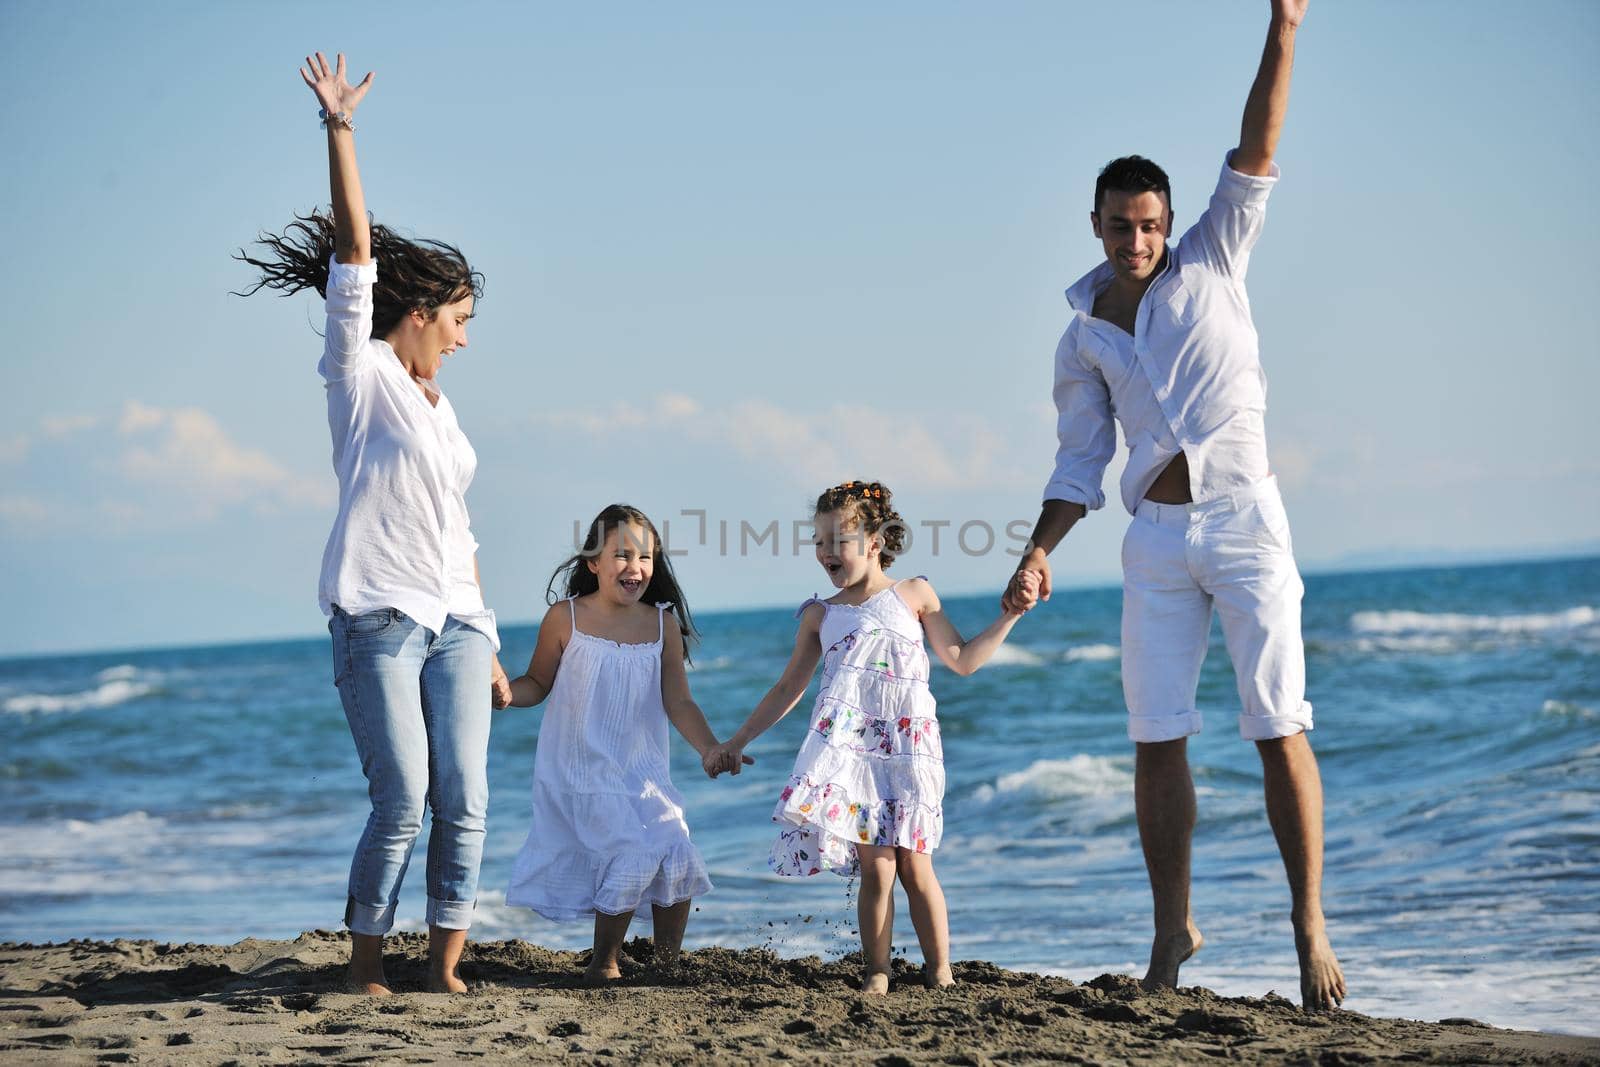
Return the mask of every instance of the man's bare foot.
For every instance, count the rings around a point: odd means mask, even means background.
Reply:
[[[864,974],[860,991],[870,996],[886,996],[889,989],[889,975],[881,971],[869,971]]]
[[[622,975],[619,966],[613,962],[609,964],[592,963],[585,969],[583,977],[584,984],[593,987],[600,987],[621,979]]]
[[[1149,991],[1166,988],[1176,988],[1180,966],[1204,945],[1203,936],[1191,922],[1185,931],[1169,936],[1158,935],[1153,941],[1149,968],[1142,982],[1143,987]]]
[[[1332,1009],[1340,1004],[1347,994],[1342,970],[1326,936],[1325,930],[1320,923],[1304,932],[1297,926],[1295,940],[1299,964],[1303,1008],[1308,1011]]]
[[[940,989],[954,985],[955,981],[950,965],[945,964],[931,970],[925,965],[923,969],[923,979],[925,986],[931,989]]]

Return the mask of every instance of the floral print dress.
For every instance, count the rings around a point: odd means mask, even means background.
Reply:
[[[899,582],[858,605],[825,604],[820,638],[824,649],[822,682],[807,733],[788,783],[781,794],[772,819],[784,826],[769,855],[769,866],[780,875],[805,876],[828,870],[846,877],[859,872],[855,844],[901,847],[916,852],[930,852],[940,844],[945,778],[936,704],[927,684],[929,665],[920,621],[899,595]]]

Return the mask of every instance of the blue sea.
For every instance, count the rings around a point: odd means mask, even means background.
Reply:
[[[1499,1025],[1600,1035],[1600,558],[1569,561],[1308,576],[1305,615],[1315,745],[1327,791],[1325,905],[1356,1011],[1427,1020],[1466,1015]],[[365,787],[332,682],[326,638],[271,643],[0,660],[0,941],[122,937],[221,942],[339,926],[349,853],[366,818]],[[1142,974],[1150,930],[1149,901],[1133,813],[1131,747],[1126,739],[1119,681],[1118,590],[1065,590],[1024,622],[992,664],[966,680],[934,668],[948,766],[947,833],[936,863],[949,898],[955,956],[1086,980],[1106,971]],[[1235,684],[1217,631],[1199,691],[1208,727],[1190,746],[1201,810],[1194,848],[1194,913],[1208,941],[1182,978],[1228,995],[1298,994],[1286,885],[1262,807],[1259,759],[1237,736]],[[852,886],[835,876],[783,881],[765,872],[770,808],[805,729],[811,696],[749,751],[759,761],[737,778],[706,781],[688,744],[677,744],[673,770],[716,887],[691,917],[690,945],[768,946],[783,954],[839,955],[855,947]],[[522,842],[540,711],[499,711],[492,739],[490,824],[475,937],[586,947],[591,929],[553,924],[502,902],[511,860]],[[792,646],[793,615],[786,609],[704,615],[692,689],[720,735],[731,731],[778,676]],[[946,600],[951,616],[970,635],[989,620],[992,597]],[[421,928],[421,851],[400,906],[406,928]],[[535,631],[504,629],[506,665],[525,663]],[[902,902],[896,940],[914,960],[917,946]]]

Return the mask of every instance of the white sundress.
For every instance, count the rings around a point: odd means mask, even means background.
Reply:
[[[701,895],[712,888],[699,852],[690,839],[681,797],[669,778],[668,722],[661,695],[662,633],[653,644],[621,644],[578,630],[572,600],[572,637],[564,650],[542,722],[535,759],[530,833],[515,860],[506,903],[527,907],[554,921],[574,921],[597,913],[624,914],[647,904],[667,906]],[[670,603],[657,606],[662,616]]]
[[[920,621],[900,596],[898,582],[859,605],[828,604],[812,597],[800,610],[818,601],[826,608],[820,632],[824,652],[822,682],[806,737],[772,818],[784,826],[772,848],[768,865],[780,875],[805,876],[828,870],[847,877],[859,872],[856,843],[930,852],[940,844],[945,777],[935,701],[927,685],[929,666]]]

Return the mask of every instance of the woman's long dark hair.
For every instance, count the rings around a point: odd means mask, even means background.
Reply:
[[[674,574],[659,533],[646,515],[632,506],[618,503],[607,506],[591,522],[580,551],[563,562],[554,572],[547,586],[547,603],[553,604],[562,598],[584,596],[598,591],[599,579],[585,564],[599,556],[609,531],[637,524],[647,530],[654,546],[652,576],[640,600],[653,604],[671,602],[683,636],[684,660],[690,662],[689,647],[697,636],[686,600]],[[557,595],[558,586],[565,592]]]
[[[378,279],[374,287],[373,338],[385,339],[405,315],[418,310],[431,320],[439,307],[471,296],[481,300],[484,277],[472,269],[461,252],[453,246],[433,240],[403,238],[384,225],[370,225],[372,256],[379,265]],[[336,244],[332,214],[315,211],[297,218],[281,234],[261,233],[256,242],[265,250],[258,259],[241,250],[233,257],[260,270],[260,276],[253,286],[236,295],[247,296],[267,287],[287,295],[310,288],[325,298],[330,262]]]

